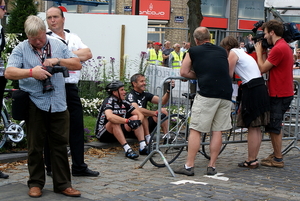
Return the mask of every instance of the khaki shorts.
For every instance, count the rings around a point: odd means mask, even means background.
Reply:
[[[197,94],[194,100],[191,117],[190,128],[200,132],[221,131],[228,130],[232,128],[231,121],[231,115],[232,102],[224,99],[214,98],[207,98]]]

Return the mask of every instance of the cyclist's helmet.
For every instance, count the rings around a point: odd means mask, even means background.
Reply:
[[[107,85],[105,89],[110,95],[113,91],[117,91],[119,88],[124,86],[124,83],[120,81],[113,81]]]

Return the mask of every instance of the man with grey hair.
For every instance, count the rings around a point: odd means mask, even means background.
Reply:
[[[67,152],[69,121],[69,114],[67,110],[65,86],[64,78],[62,73],[57,73],[51,74],[45,68],[51,68],[57,65],[66,67],[70,70],[80,70],[82,66],[78,57],[68,50],[67,46],[56,39],[46,35],[46,27],[42,19],[32,15],[27,18],[24,25],[26,34],[28,39],[22,42],[15,47],[9,58],[5,74],[6,79],[19,80],[19,88],[29,94],[28,114],[25,119],[26,125],[28,149],[28,162],[29,178],[28,183],[29,190],[28,195],[31,197],[40,197],[42,194],[42,190],[45,184],[45,170],[43,156],[43,150],[45,138],[48,137],[49,143],[51,150],[51,157],[53,172],[53,186],[54,192],[63,194],[68,196],[77,197],[81,196],[80,191],[73,189],[71,185],[71,178]],[[43,82],[49,78],[52,84],[52,88],[45,89]]]
[[[183,51],[180,51],[180,44],[176,43],[175,43],[173,47],[174,49],[175,50],[171,52],[169,56],[169,67],[175,69],[180,69],[184,53]]]
[[[193,79],[197,79],[198,86],[200,90],[197,93],[193,103],[190,125],[190,132],[188,142],[188,154],[186,162],[183,166],[176,168],[173,172],[180,174],[184,174],[190,176],[194,176],[194,162],[200,147],[201,136],[201,132],[212,132],[212,136],[210,142],[210,148],[211,158],[207,168],[207,175],[215,175],[217,172],[215,167],[216,165],[216,161],[220,151],[222,143],[222,131],[227,130],[231,128],[231,120],[230,116],[231,108],[232,86],[231,79],[229,75],[229,67],[226,50],[209,42],[211,38],[209,30],[205,27],[198,27],[194,32],[194,39],[197,46],[190,48],[183,61],[180,71],[181,76]]]
[[[162,55],[163,53],[163,57],[164,61],[163,59],[163,64],[165,67],[169,67],[169,57],[170,53],[175,49],[171,48],[171,44],[170,41],[166,41],[164,45],[165,48],[164,49]]]

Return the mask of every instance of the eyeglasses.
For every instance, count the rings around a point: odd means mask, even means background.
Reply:
[[[4,10],[2,11],[6,10],[6,5],[2,6],[0,6],[0,9]]]

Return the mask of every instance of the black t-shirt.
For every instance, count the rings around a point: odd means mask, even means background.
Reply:
[[[142,108],[146,108],[147,106],[148,100],[150,103],[154,95],[148,92],[146,92],[140,93],[132,89],[126,96],[126,100],[130,102],[131,103],[136,103]]]
[[[219,98],[229,100],[231,100],[232,96],[232,83],[231,79],[229,75],[229,66],[227,58],[227,54],[226,50],[221,47],[214,45],[210,43],[205,43],[205,44],[198,46],[191,47],[188,51],[192,62],[192,66],[196,74],[200,91],[198,93],[204,97],[213,98]]]
[[[118,100],[116,97],[112,96],[105,98],[101,105],[99,114],[97,119],[96,126],[96,133],[103,128],[108,121],[105,114],[105,111],[109,109],[112,110],[113,114],[117,115],[123,118],[127,118],[131,116],[131,112],[136,109],[127,101],[126,100],[122,100],[122,102],[118,102]]]

